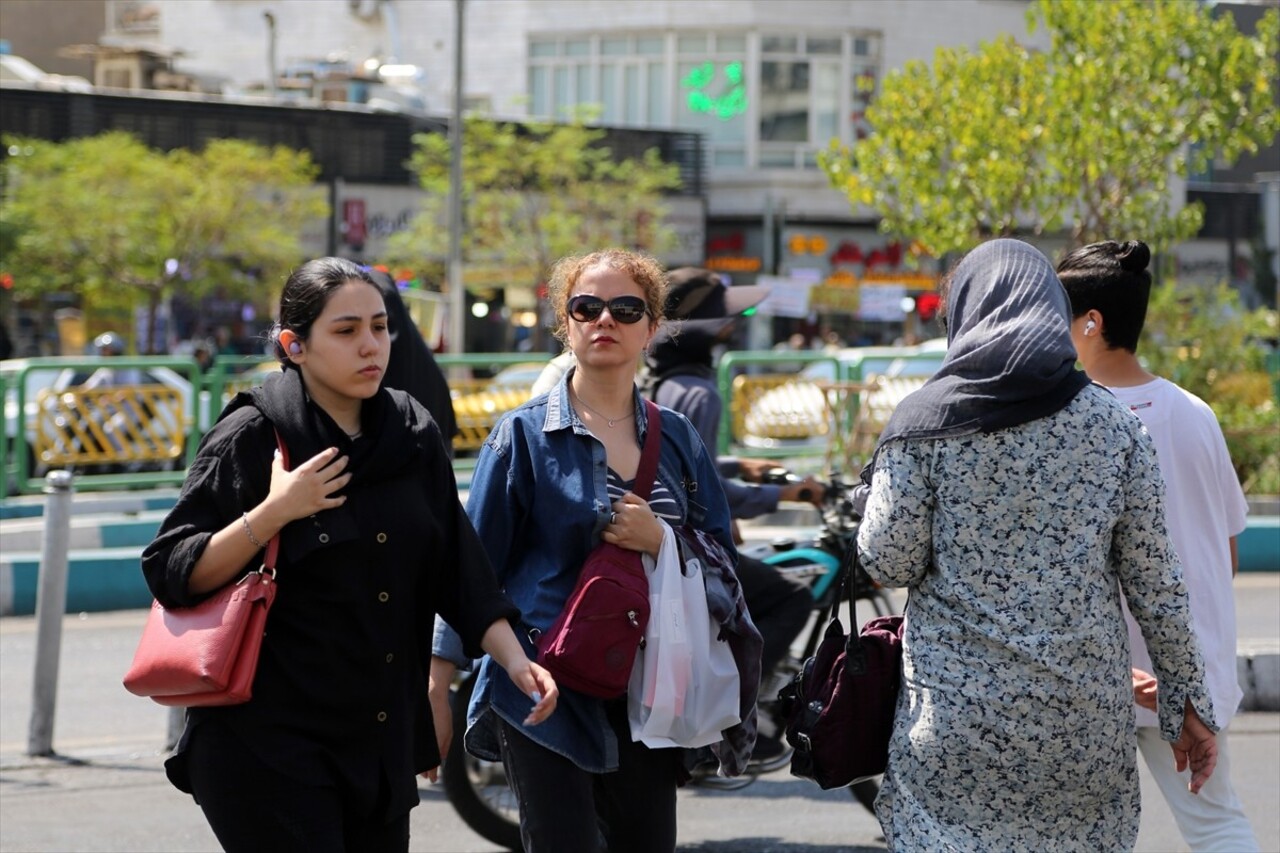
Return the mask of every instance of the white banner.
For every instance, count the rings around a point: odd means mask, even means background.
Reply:
[[[809,315],[809,293],[815,282],[811,280],[762,275],[757,278],[756,283],[770,287],[770,294],[759,306],[758,311],[763,314],[782,317],[803,318]]]
[[[901,321],[905,316],[902,306],[902,302],[908,290],[902,285],[871,285],[863,284],[860,289],[860,301],[858,315],[862,320],[877,321]]]

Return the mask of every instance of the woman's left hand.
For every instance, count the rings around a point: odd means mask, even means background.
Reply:
[[[523,724],[535,725],[543,721],[554,711],[558,697],[558,688],[553,677],[544,667],[529,659],[508,621],[500,619],[494,622],[487,631],[481,643],[482,648],[505,670],[508,676],[522,692],[533,700],[534,704]]]
[[[1215,735],[1201,719],[1192,706],[1190,700],[1185,703],[1183,728],[1179,738],[1170,744],[1174,753],[1176,769],[1180,772],[1190,768],[1192,775],[1187,789],[1193,794],[1198,794],[1202,787],[1210,778],[1216,766],[1217,756],[1217,748]]]
[[[612,505],[612,517],[602,533],[602,540],[629,550],[644,552],[656,558],[662,544],[664,536],[661,524],[645,500],[630,491]]]
[[[517,687],[534,701],[531,711],[523,721],[524,725],[536,725],[548,718],[555,709],[558,697],[558,688],[551,674],[539,664],[526,658],[507,669],[508,674]]]

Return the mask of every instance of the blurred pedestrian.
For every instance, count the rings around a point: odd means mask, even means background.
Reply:
[[[201,338],[195,342],[192,355],[202,373],[208,372],[213,366],[215,360],[214,343],[206,338]]]
[[[118,368],[105,366],[94,371],[83,383],[87,388],[106,387],[116,385],[136,385],[142,383],[142,373],[136,368]],[[124,357],[126,350],[125,340],[115,332],[108,331],[96,336],[92,344],[95,355],[104,358]]]
[[[1136,355],[1152,285],[1149,248],[1141,241],[1103,241],[1072,251],[1059,262],[1057,272],[1069,296],[1073,318],[1070,330],[1080,361],[1090,378],[1104,385],[1143,422],[1154,443],[1165,490],[1170,537],[1183,566],[1195,634],[1203,654],[1219,734],[1217,768],[1196,797],[1187,792],[1187,774],[1178,772],[1158,730],[1158,681],[1152,677],[1151,658],[1136,619],[1126,610],[1134,681],[1139,751],[1169,806],[1188,846],[1199,853],[1258,851],[1258,843],[1231,781],[1225,731],[1242,699],[1236,668],[1236,616],[1232,581],[1238,566],[1236,538],[1246,527],[1247,504],[1213,410],[1200,398],[1145,369]]]
[[[391,355],[384,381],[384,386],[405,391],[425,407],[438,424],[447,449],[452,456],[452,440],[458,431],[447,380],[413,320],[392,276],[383,270],[373,268],[368,271],[382,293],[387,310],[391,348]]]
[[[727,286],[721,276],[708,269],[685,267],[669,271],[665,322],[655,335],[645,359],[648,374],[644,390],[654,402],[685,415],[696,428],[706,448],[715,451],[723,408],[714,363],[717,350],[731,340],[741,316],[768,296],[768,289],[760,286]],[[815,604],[809,587],[759,560],[739,554],[738,574],[749,611],[764,640],[761,669],[765,680],[788,654],[795,639],[809,622]],[[778,466],[776,461],[735,457],[717,457],[717,465],[733,519],[747,519],[778,511],[780,501],[805,502],[821,508],[825,493],[823,485],[810,477],[784,485],[759,483],[767,471]],[[770,758],[782,752],[781,732],[767,731],[757,739],[756,758]]]
[[[653,259],[619,249],[562,259],[551,273],[549,297],[558,321],[557,335],[575,354],[574,362],[553,390],[504,415],[485,442],[476,461],[467,508],[505,590],[512,596],[530,630],[525,650],[534,656],[533,633],[548,629],[563,609],[588,553],[601,541],[656,556],[664,537],[659,518],[676,527],[687,523],[712,535],[732,555],[728,509],[713,462],[693,428],[682,415],[663,409],[660,424],[651,422],[634,382],[638,359],[660,325],[666,279]],[[481,665],[469,711],[464,743],[469,753],[491,761],[502,760],[520,807],[521,836],[527,853],[597,850],[600,834],[611,853],[673,851],[676,844],[676,789],[683,772],[683,749],[654,749],[631,739],[627,697],[605,700],[563,687],[557,714],[535,730],[519,722],[529,702],[487,658]],[[738,661],[743,685],[759,683],[759,640],[739,594],[733,620],[721,626]],[[754,696],[744,722],[733,728],[718,748],[724,772],[734,776],[743,770],[755,736]],[[439,630],[432,669],[433,703],[444,716],[446,686],[456,664],[466,663],[447,630]],[[644,437],[651,428],[662,430],[658,471],[647,502],[633,492]]]
[[[285,370],[232,400],[202,442],[177,503],[144,553],[141,564],[151,592],[168,608],[194,604],[258,567],[265,544],[279,534],[278,595],[271,611],[251,701],[242,705],[188,709],[186,730],[165,769],[176,788],[193,794],[223,847],[229,851],[406,851],[409,839],[409,810],[419,802],[414,773],[434,772],[440,760],[426,693],[431,632],[437,610],[456,625],[470,650],[490,652],[524,694],[543,694],[540,703],[525,702],[525,724],[536,724],[553,711],[557,690],[548,673],[526,657],[509,623],[520,615],[498,586],[479,541],[458,501],[457,488],[436,422],[406,393],[381,387],[390,349],[385,303],[373,278],[349,261],[324,257],[299,266],[285,284],[272,345]],[[273,453],[279,435],[290,455],[289,471]]]
[[[1154,449],[1144,429],[1112,396],[1075,369],[1068,298],[1045,256],[1024,242],[1002,239],[982,244],[961,261],[943,287],[949,348],[939,371],[894,410],[868,469],[872,488],[858,536],[864,570],[883,585],[908,588],[901,689],[888,765],[876,808],[890,850],[1131,850],[1138,832],[1139,798],[1128,645],[1120,601],[1124,593],[1147,640],[1160,686],[1159,725],[1179,767],[1191,767],[1190,790],[1197,793],[1212,776],[1217,753],[1214,713],[1177,558],[1166,532],[1163,493]]]

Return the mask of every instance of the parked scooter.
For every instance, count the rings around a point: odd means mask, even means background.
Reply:
[[[856,535],[859,517],[850,498],[850,484],[835,476],[827,486],[822,513],[823,527],[813,536],[796,538],[788,537],[743,549],[744,553],[774,566],[809,585],[813,596],[813,623],[804,633],[805,641],[797,656],[784,661],[763,683],[758,704],[761,732],[780,735],[785,725],[777,701],[778,689],[789,683],[805,658],[814,653],[824,631],[836,597],[836,579]],[[441,773],[446,794],[463,821],[486,840],[511,850],[521,850],[518,808],[501,763],[483,761],[466,754],[462,742],[467,710],[474,687],[474,674],[466,674],[456,682],[453,697],[453,742]],[[782,753],[765,760],[751,762],[743,775],[727,779],[716,775],[714,766],[691,763],[692,785],[721,790],[743,789],[761,775],[790,767],[791,750],[788,746]],[[869,602],[876,615],[889,615],[894,609],[888,593],[859,571],[850,594]],[[853,798],[870,810],[878,790],[878,780],[865,780],[849,787]],[[784,483],[791,475],[783,469],[775,469],[767,479]]]

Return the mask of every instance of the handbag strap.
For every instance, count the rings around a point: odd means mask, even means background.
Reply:
[[[273,575],[275,573],[280,541],[280,533],[278,532],[268,542],[262,566],[264,570],[270,570]],[[287,447],[278,430],[273,427],[283,469],[289,471],[289,456]]]
[[[658,406],[648,399],[644,399],[647,431],[640,461],[638,467],[633,490],[638,496],[647,501],[654,483],[660,454],[661,434],[660,412]]]
[[[845,669],[851,675],[864,675],[867,669],[866,654],[861,642],[860,628],[856,618],[856,613],[853,577],[855,572],[860,563],[860,557],[855,533],[850,539],[841,573],[837,582],[836,596],[832,604],[833,620],[838,621],[838,609],[841,596],[846,596],[849,620],[849,629],[846,633],[845,656]]]

